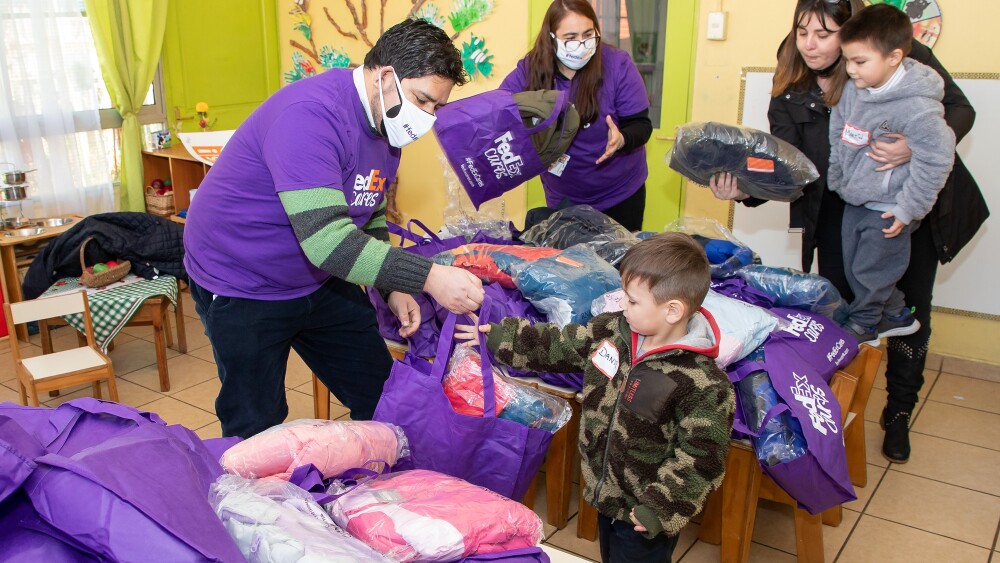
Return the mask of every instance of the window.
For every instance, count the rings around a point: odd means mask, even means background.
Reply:
[[[649,115],[655,129],[660,127],[663,86],[667,0],[591,0],[597,14],[602,33],[602,41],[614,45],[630,54],[637,66],[645,84],[650,104]]]

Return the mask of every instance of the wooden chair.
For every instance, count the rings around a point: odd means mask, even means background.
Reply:
[[[91,382],[95,398],[101,398],[100,381],[107,381],[111,401],[119,401],[112,362],[96,345],[86,292],[68,294],[4,305],[8,334],[15,334],[15,327],[33,321],[38,321],[82,312],[86,331],[86,345],[69,350],[28,358],[22,358],[18,339],[9,338],[22,404],[28,405],[28,394],[33,406],[40,406],[40,393],[61,389]]]
[[[822,563],[824,559],[822,524],[839,525],[841,520],[841,507],[837,506],[821,514],[813,515],[798,507],[796,502],[764,473],[749,442],[733,440],[727,461],[726,475],[721,489],[712,493],[705,508],[698,539],[708,543],[721,544],[721,560],[725,563],[740,563],[748,561],[758,499],[767,499],[792,506],[794,511],[797,559],[800,563]],[[881,357],[881,350],[864,344],[852,363],[834,374],[830,386],[840,405],[846,446],[848,433],[851,427],[863,426],[864,411]],[[860,452],[856,444],[846,449],[848,467],[865,464],[864,436],[862,430]]]
[[[723,487],[711,494],[704,510],[698,539],[707,543],[722,544],[722,562],[730,563],[747,561],[755,520],[757,502],[761,497],[794,506],[798,561],[803,562],[824,561],[821,524],[840,525],[843,511],[839,505],[819,515],[812,515],[797,507],[797,503],[763,473],[752,447],[748,442],[732,440]],[[837,371],[831,380],[831,388],[841,407],[848,467],[853,483],[860,487],[866,479],[866,458],[864,428],[864,413],[881,357],[880,349],[864,345],[855,359],[843,369]],[[596,538],[597,511],[583,499],[581,480],[577,536],[592,541]]]

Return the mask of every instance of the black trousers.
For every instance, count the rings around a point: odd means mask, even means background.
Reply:
[[[603,563],[670,563],[672,559],[672,554],[679,540],[679,535],[669,536],[661,533],[652,539],[648,539],[634,529],[634,525],[631,521],[614,520],[602,514],[598,514],[598,525],[600,548]]]
[[[290,350],[294,349],[309,367],[351,413],[352,420],[366,420],[372,417],[393,362],[377,327],[374,309],[360,287],[334,277],[312,294],[296,299],[269,301],[217,296],[192,281],[190,285],[195,305],[212,345],[222,386],[216,401],[216,411],[221,423],[224,436],[249,437],[282,422],[288,414],[285,386],[285,374]]]

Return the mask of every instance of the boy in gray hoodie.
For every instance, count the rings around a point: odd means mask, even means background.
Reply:
[[[827,185],[846,202],[842,230],[845,271],[855,298],[844,326],[861,343],[876,342],[879,337],[908,335],[919,329],[919,323],[905,306],[904,295],[895,287],[909,266],[910,236],[933,206],[953,166],[956,137],[943,118],[943,80],[933,69],[906,57],[911,46],[912,24],[903,12],[887,4],[877,4],[862,9],[840,28],[839,35],[848,73],[854,85],[846,84],[839,102],[832,111],[830,123],[831,152]],[[910,161],[892,168],[875,167],[867,152],[870,144],[891,133],[903,134],[912,153]]]

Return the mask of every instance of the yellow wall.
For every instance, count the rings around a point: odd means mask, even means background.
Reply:
[[[482,21],[471,26],[453,40],[461,51],[463,42],[469,42],[472,34],[485,40],[494,68],[490,79],[477,74],[471,83],[453,90],[450,100],[455,100],[498,87],[505,76],[525,53],[528,40],[527,10],[524,0],[500,0],[495,2],[493,12]],[[415,217],[436,230],[443,222],[443,211],[449,202],[446,190],[445,171],[439,159],[443,157],[434,135],[427,135],[404,149],[398,176],[397,206],[405,220]],[[318,46],[326,45],[346,51],[354,64],[361,64],[369,48],[362,40],[343,37],[328,20],[325,9],[344,31],[358,35],[353,18],[346,6],[348,2],[360,10],[360,0],[311,0],[307,5],[314,43]],[[292,40],[305,44],[302,33],[293,29],[302,16],[291,14],[295,0],[279,0],[278,18],[282,73],[290,69],[293,49]],[[500,213],[502,209],[510,219],[520,224],[526,212],[524,186],[505,195],[500,201],[489,202],[482,207],[485,213]],[[407,16],[413,4],[408,0],[388,0],[385,7],[385,28],[389,27]],[[368,22],[367,35],[373,43],[379,35],[379,2],[368,2]],[[452,0],[438,0],[423,5],[435,4],[442,16],[447,16]],[[450,34],[454,31],[447,22],[443,28]]]
[[[691,121],[711,120],[736,123],[739,97],[740,69],[746,66],[774,66],[777,46],[790,29],[795,0],[702,0],[700,8]],[[941,1],[943,20],[941,36],[934,48],[935,55],[950,72],[1000,72],[1000,49],[995,38],[995,22],[1000,20],[1000,4],[995,2]],[[932,352],[1000,364],[1000,348],[996,345],[1000,322],[938,312],[933,315]],[[728,221],[729,205],[713,198],[706,188],[688,183],[685,197],[685,215],[713,217],[724,223]],[[721,8],[729,13],[727,41],[708,41],[705,37],[708,13]],[[978,178],[982,187],[987,190],[994,179]]]

